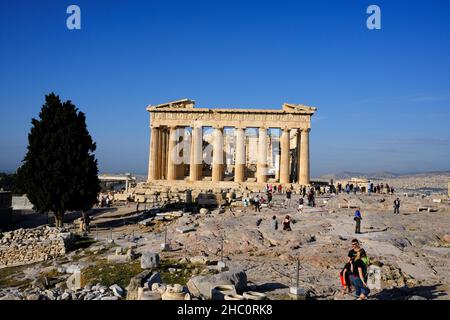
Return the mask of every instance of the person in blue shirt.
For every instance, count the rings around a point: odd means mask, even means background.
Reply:
[[[360,234],[361,222],[362,218],[361,213],[359,209],[358,209],[355,211],[354,220],[356,222],[355,231],[356,234]]]

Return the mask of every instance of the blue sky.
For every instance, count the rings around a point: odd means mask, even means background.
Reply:
[[[280,108],[283,102],[300,103],[319,107],[311,131],[312,176],[345,170],[367,172],[385,170],[400,172],[450,169],[450,1],[366,1],[358,0],[336,1],[211,1],[125,1],[113,0],[79,1],[10,1],[0,0],[0,171],[15,171],[26,152],[27,137],[32,117],[37,117],[46,94],[53,91],[65,99],[70,99],[86,114],[89,129],[97,144],[100,171],[146,173],[149,137],[147,105],[183,98],[195,99],[199,107],[235,107]],[[382,30],[366,29],[366,9],[371,3],[381,6]],[[67,30],[66,25],[66,9],[72,3],[81,7],[81,30]]]

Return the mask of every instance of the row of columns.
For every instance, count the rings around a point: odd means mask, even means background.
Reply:
[[[151,127],[151,136],[148,181],[161,179],[174,180],[184,175],[184,163],[176,163],[175,152],[178,152],[177,146],[178,142],[177,127]],[[298,180],[300,184],[307,186],[310,182],[309,129],[299,129],[297,138]],[[203,148],[202,127],[193,127],[191,137],[190,164],[190,181],[200,181],[202,177]],[[224,175],[223,127],[213,127],[213,140],[212,181],[216,182],[223,181]],[[245,128],[236,126],[235,131],[236,141],[234,182],[245,182],[246,155],[245,144]],[[286,128],[282,130],[280,142],[281,149],[279,182],[283,184],[290,183],[289,169],[290,165],[290,129]],[[257,167],[257,182],[267,182],[267,172],[268,168],[267,159],[267,128],[259,128]],[[186,155],[177,154],[181,157]]]

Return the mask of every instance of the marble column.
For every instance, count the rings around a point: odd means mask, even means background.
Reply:
[[[148,181],[158,180],[158,158],[159,154],[158,153],[159,131],[159,127],[156,127],[152,126],[151,129],[150,153],[149,156],[149,166]]]
[[[289,157],[290,149],[290,129],[286,128],[285,127],[282,131],[281,139],[280,144],[281,149],[280,166],[280,183],[285,184],[289,183],[290,181],[289,171],[290,167],[290,160],[289,162],[290,156]]]
[[[296,166],[296,177],[297,183],[302,184],[300,183],[301,177],[300,179],[301,167],[301,129],[299,129],[297,130],[296,143],[296,157],[297,161]]]
[[[257,182],[267,182],[267,129],[265,128],[259,128],[258,145],[258,151],[257,172]]]
[[[214,182],[223,181],[223,170],[224,166],[223,155],[223,128],[219,127],[215,127],[213,135],[213,150],[212,177],[212,181]]]
[[[202,150],[202,128],[203,127],[199,126],[192,127],[191,142],[191,147],[190,170],[190,181],[196,181],[201,180],[202,166],[203,159]]]
[[[301,133],[300,150],[300,173],[299,182],[300,184],[305,186],[310,184],[310,165],[309,142],[309,135],[310,129],[302,129]]]
[[[169,138],[168,148],[167,159],[167,180],[176,180],[177,178],[177,136],[176,127],[170,127]]]
[[[243,182],[245,179],[246,154],[245,149],[245,129],[241,127],[236,127],[235,130],[236,141],[235,146],[236,146],[235,161],[235,167],[234,182]]]
[[[160,179],[164,179],[163,180],[167,179],[167,173],[166,169],[167,163],[167,150],[166,146],[167,136],[167,130],[168,129],[164,128],[160,130],[160,144],[161,142],[160,149],[161,152],[160,157]]]
[[[178,127],[177,130],[177,144],[176,148],[177,152],[176,151],[177,159],[179,159],[180,160],[176,162],[177,166],[177,178],[179,179],[183,179],[184,181],[185,173],[185,162],[184,160],[186,156],[184,146],[185,148],[185,132],[186,132],[184,127]]]

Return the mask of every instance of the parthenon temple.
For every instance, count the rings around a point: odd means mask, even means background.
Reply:
[[[317,108],[298,104],[283,104],[281,109],[277,110],[268,109],[196,108],[194,100],[184,99],[162,104],[148,106],[147,110],[150,114],[150,149],[147,182],[151,184],[174,185],[181,183],[201,188],[210,185],[219,186],[233,183],[243,185],[262,185],[268,183],[310,185],[310,142],[311,118]]]

